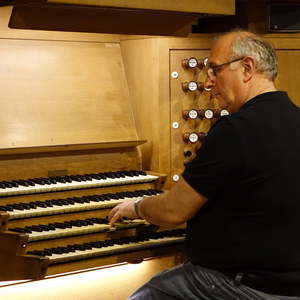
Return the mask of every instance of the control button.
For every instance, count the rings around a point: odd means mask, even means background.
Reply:
[[[212,119],[214,116],[214,111],[211,109],[202,109],[198,110],[198,112],[199,118],[204,119],[204,118],[207,119]]]
[[[190,57],[190,58],[182,60],[182,67],[186,69],[192,69],[196,68],[203,69],[205,65],[205,60],[203,59],[198,59],[194,57]]]
[[[202,82],[191,81],[189,82],[183,82],[182,85],[182,89],[186,92],[194,92],[198,90],[201,92],[204,90],[204,83]]]
[[[175,176],[174,174],[172,178],[174,182],[178,182],[179,180],[179,175],[175,174]]]
[[[229,111],[225,109],[222,109],[220,112],[220,116],[222,116],[229,115]]]
[[[185,150],[187,151],[183,151],[185,152],[183,153],[186,158],[187,156],[187,158],[192,156],[192,151],[188,150]]]
[[[207,134],[204,132],[187,132],[183,134],[183,139],[185,143],[197,143],[199,140],[202,144]]]
[[[198,133],[194,132],[190,133],[186,132],[188,133],[184,133],[183,136],[183,140],[187,143],[194,143],[198,142],[199,138]]]
[[[224,109],[216,109],[212,110],[213,112],[213,117],[215,118],[219,118],[226,115],[230,115],[229,114],[228,110]]]
[[[172,128],[177,129],[179,128],[179,123],[177,122],[173,122],[172,124]]]
[[[178,72],[175,71],[171,73],[171,77],[174,79],[177,79],[179,76]]]
[[[212,110],[208,109],[206,111],[205,109],[204,115],[206,119],[212,119],[214,116],[214,112]]]
[[[197,82],[193,81],[189,81],[191,82],[185,83],[185,86],[184,84],[183,88],[185,91],[189,91],[193,92],[197,90],[198,88]]]
[[[193,120],[198,118],[198,114],[197,110],[193,109],[189,110],[184,110],[182,114],[184,119],[193,119]]]

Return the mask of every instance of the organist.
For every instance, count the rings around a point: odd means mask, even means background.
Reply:
[[[137,216],[157,225],[175,225],[187,222],[186,248],[189,262],[157,275],[133,294],[129,299],[208,299],[239,299],[243,300],[264,299],[299,299],[300,295],[300,245],[299,241],[300,225],[299,213],[300,209],[298,175],[300,171],[300,132],[294,129],[300,128],[300,110],[290,100],[285,92],[277,91],[274,84],[277,73],[277,59],[273,47],[258,36],[248,32],[234,31],[221,36],[214,42],[206,67],[207,74],[206,85],[220,101],[223,107],[229,110],[231,115],[221,117],[209,132],[195,159],[187,165],[179,182],[166,193],[136,201],[130,200],[113,208],[109,216],[111,225],[121,218],[135,219]]]

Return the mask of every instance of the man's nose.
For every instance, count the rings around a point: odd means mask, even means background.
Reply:
[[[204,88],[207,90],[211,90],[214,86],[215,84],[213,80],[211,80],[211,78],[207,75],[205,80],[204,83]]]

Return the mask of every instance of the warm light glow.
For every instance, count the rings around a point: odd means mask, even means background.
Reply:
[[[47,279],[56,277],[60,277],[69,275],[73,275],[76,274],[89,272],[99,270],[97,271],[113,267],[122,266],[126,265],[127,263],[128,262],[124,262],[122,263],[117,264],[102,266],[103,267],[98,267],[86,269],[84,269],[76,271],[61,273],[53,275],[49,275],[45,277]]]
[[[61,275],[54,277],[48,277],[47,279],[35,281],[29,281],[8,286],[4,286],[0,287],[0,300],[14,300],[18,299],[27,300],[57,300],[61,299],[68,300],[83,300],[87,299],[112,300],[124,300],[137,288],[152,277],[156,273],[166,268],[170,262],[170,258],[163,258],[159,259],[148,260],[138,264],[126,264],[114,266],[107,268],[97,269],[65,275]]]

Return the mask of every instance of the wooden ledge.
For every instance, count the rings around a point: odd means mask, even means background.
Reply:
[[[27,147],[9,148],[0,148],[0,156],[5,155],[27,154],[36,153],[62,152],[78,151],[87,150],[108,149],[129,148],[136,147],[146,142],[146,140],[134,140],[130,141],[120,141],[110,142],[90,143],[80,144],[58,145],[51,145]]]

